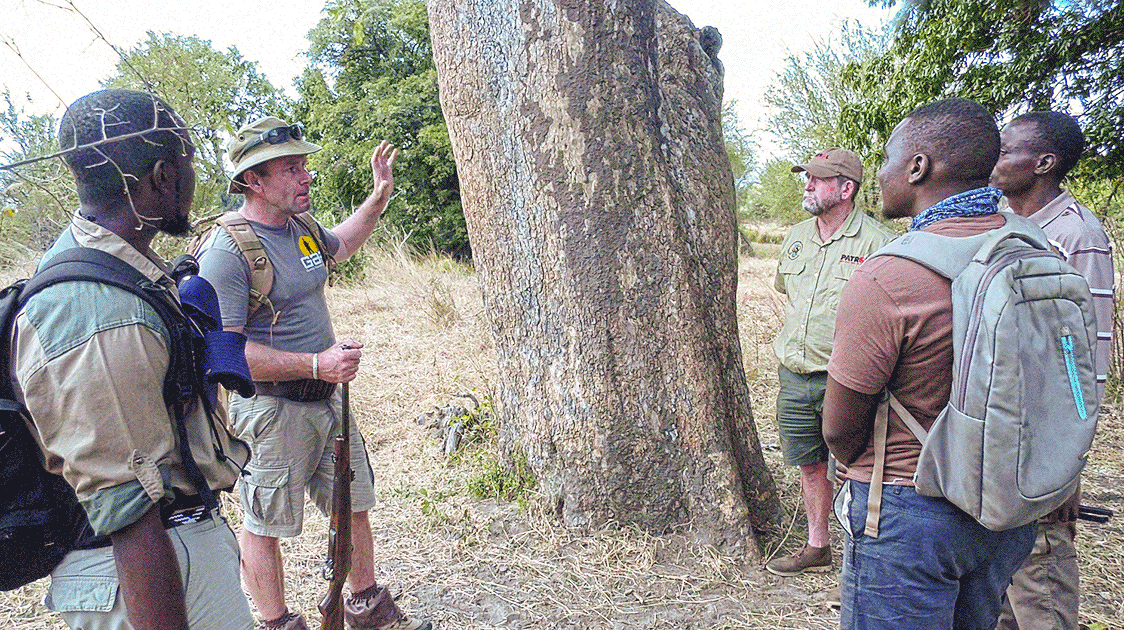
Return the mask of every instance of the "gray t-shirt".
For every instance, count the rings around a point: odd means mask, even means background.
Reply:
[[[242,326],[249,341],[287,352],[320,352],[331,346],[335,341],[324,292],[327,276],[327,268],[315,242],[300,223],[291,218],[282,227],[271,227],[254,221],[249,222],[273,265],[274,275],[272,288],[268,296],[274,308],[264,304],[247,320],[249,301],[250,273],[247,261],[225,229],[216,228],[202,245],[199,256],[200,274],[213,285],[218,295],[224,327]],[[325,246],[332,255],[339,250],[339,240],[331,230],[321,229]]]

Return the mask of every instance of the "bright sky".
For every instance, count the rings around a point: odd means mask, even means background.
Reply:
[[[145,40],[147,31],[192,35],[211,41],[216,50],[236,46],[244,58],[255,62],[274,85],[292,91],[293,79],[301,73],[307,42],[306,35],[318,22],[323,3],[317,0],[272,0],[268,2],[243,0],[0,0],[0,90],[8,88],[19,106],[32,113],[62,113],[65,104],[100,87],[99,82],[113,73],[117,57],[105,40],[125,50]],[[747,0],[669,0],[676,9],[688,16],[697,27],[716,26],[724,37],[719,57],[725,65],[726,99],[736,99],[742,125],[756,137],[765,151],[770,151],[771,141],[759,132],[766,114],[760,99],[788,56],[809,50],[814,42],[832,38],[843,19],[856,19],[871,28],[881,23],[889,12],[870,8],[864,0],[809,0],[797,3]],[[105,36],[100,38],[82,14]]]

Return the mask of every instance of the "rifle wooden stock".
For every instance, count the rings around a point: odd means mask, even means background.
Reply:
[[[327,557],[322,574],[330,582],[327,594],[319,605],[322,616],[321,630],[344,630],[343,588],[351,567],[352,544],[351,525],[352,510],[351,491],[352,472],[350,465],[350,412],[348,383],[342,383],[342,410],[341,433],[335,437],[333,445],[334,481]]]

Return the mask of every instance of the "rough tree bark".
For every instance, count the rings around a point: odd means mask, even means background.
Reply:
[[[764,464],[752,418],[736,322],[736,232],[734,187],[720,128],[722,81],[715,30],[707,29],[700,46],[700,31],[661,0],[429,0],[429,16],[442,103],[457,163],[465,214],[500,368],[496,397],[505,447],[524,452],[552,506],[567,524],[586,528],[625,522],[659,533],[682,529],[700,541],[759,560],[755,533],[774,523],[780,512],[773,481]]]

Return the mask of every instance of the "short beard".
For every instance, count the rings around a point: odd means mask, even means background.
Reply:
[[[168,219],[164,219],[159,222],[157,226],[160,231],[174,237],[185,237],[191,234],[192,228],[188,216],[177,216],[176,218]]]
[[[827,208],[820,203],[814,200],[804,199],[802,202],[803,209],[809,214],[814,217],[820,216]]]
[[[833,195],[817,200],[812,200],[805,198],[802,202],[802,206],[804,210],[814,217],[818,217],[828,210],[842,203],[843,200],[841,192],[837,190]]]

